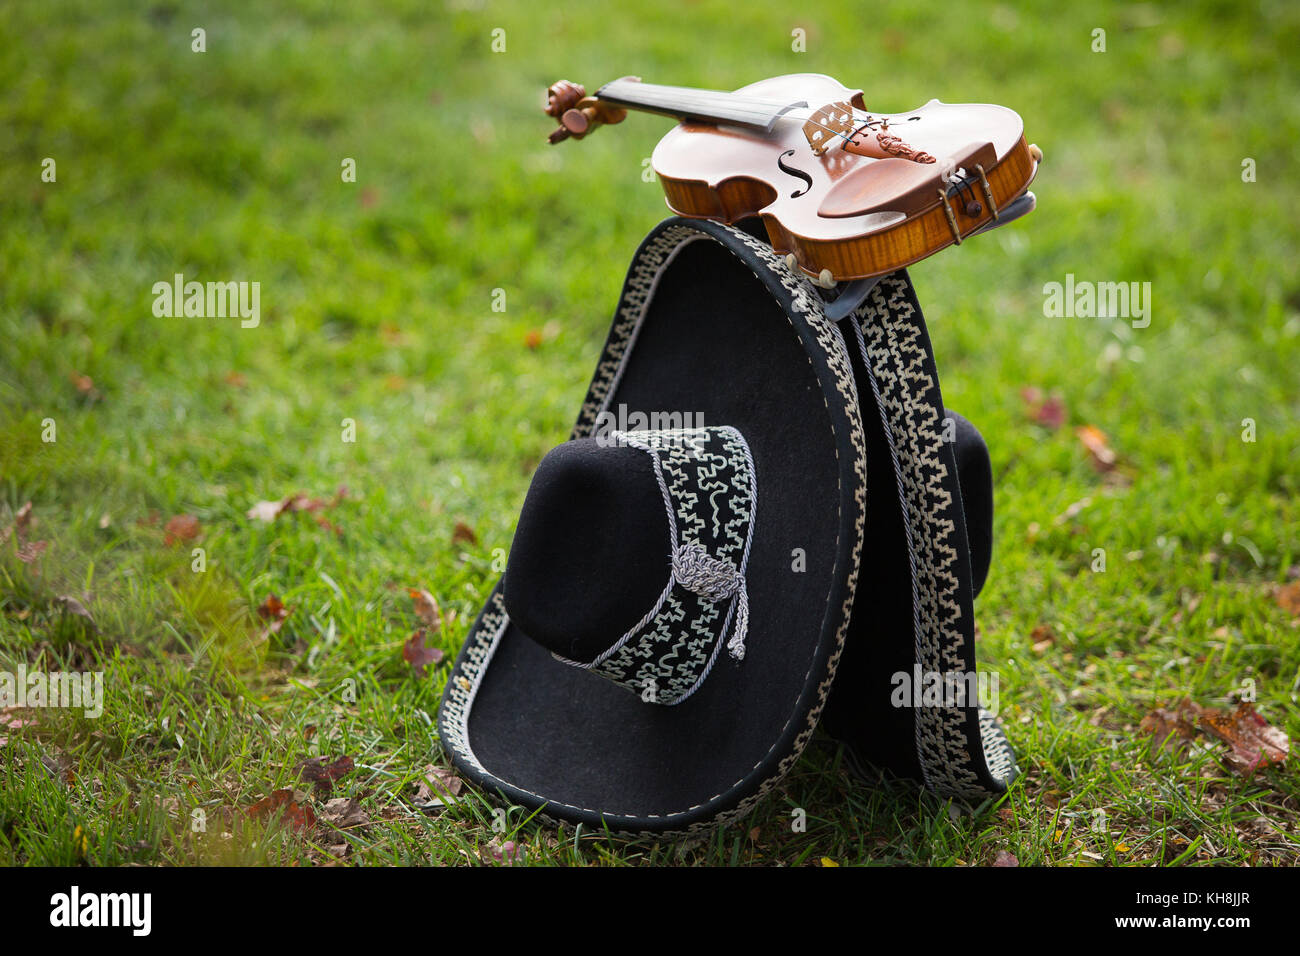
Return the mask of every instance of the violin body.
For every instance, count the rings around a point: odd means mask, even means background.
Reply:
[[[908,112],[888,114],[868,110],[862,93],[822,74],[795,74],[771,78],[704,100],[676,105],[668,105],[668,94],[637,96],[637,82],[630,78],[613,82],[583,101],[592,122],[620,122],[625,108],[680,115],[681,121],[658,144],[651,159],[671,209],[683,216],[731,222],[761,216],[773,248],[822,285],[885,274],[920,260],[997,222],[998,212],[1024,193],[1034,178],[1042,152],[1026,143],[1021,117],[1008,108],[982,104],[950,105],[935,100]],[[788,104],[750,121],[744,110],[766,109],[768,104]],[[646,86],[647,91],[681,89]]]

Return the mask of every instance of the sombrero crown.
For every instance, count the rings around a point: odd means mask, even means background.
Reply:
[[[568,442],[552,450],[540,464],[525,501],[504,584],[505,609],[526,633],[559,659],[632,689],[647,703],[675,705],[693,694],[707,677],[725,643],[732,658],[742,659],[750,608],[744,577],[756,517],[757,495],[752,456],[742,434],[730,426],[661,431],[620,432]]]

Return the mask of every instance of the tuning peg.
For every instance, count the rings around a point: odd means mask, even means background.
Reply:
[[[560,80],[550,86],[547,92],[547,103],[543,108],[547,115],[560,119],[566,112],[573,109],[577,103],[586,97],[585,87],[567,80]]]

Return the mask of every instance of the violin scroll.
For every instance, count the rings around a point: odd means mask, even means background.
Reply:
[[[543,108],[545,113],[557,120],[560,126],[549,135],[548,142],[553,145],[569,138],[580,139],[599,125],[616,124],[626,118],[627,111],[587,95],[583,85],[564,80],[560,80],[550,86],[547,92],[547,103]]]

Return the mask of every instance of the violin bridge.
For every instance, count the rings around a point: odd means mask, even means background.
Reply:
[[[855,131],[855,122],[853,108],[848,101],[840,101],[825,105],[815,110],[803,127],[804,134],[815,155],[821,156],[837,139],[843,142],[849,142]]]

